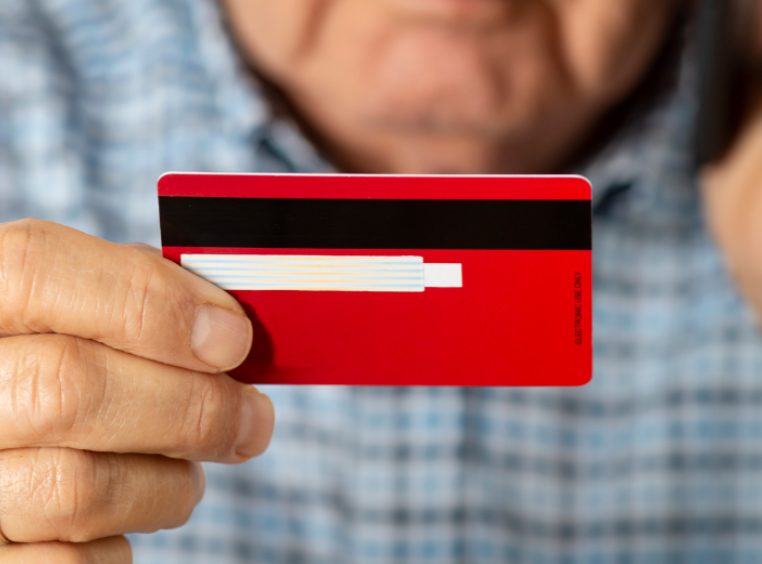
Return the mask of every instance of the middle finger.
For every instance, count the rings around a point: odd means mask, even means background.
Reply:
[[[237,382],[226,375],[212,375],[169,366],[111,349],[97,342],[56,335],[30,335],[0,338],[0,449],[31,447],[64,447],[103,452],[161,454],[175,458],[236,463],[262,452],[269,441],[273,426],[273,408],[268,398],[251,387]]]

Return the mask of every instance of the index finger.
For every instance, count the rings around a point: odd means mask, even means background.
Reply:
[[[56,224],[34,220],[24,220],[0,225],[0,335],[59,333],[98,341],[113,348],[164,363],[199,371],[214,372],[229,370],[242,362],[251,347],[252,327],[240,306],[229,294],[165,259],[134,246],[117,245]]]

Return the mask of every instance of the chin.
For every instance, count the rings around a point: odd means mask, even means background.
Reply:
[[[359,137],[375,139],[376,145],[365,147],[365,154],[383,154],[383,161],[359,161],[361,172],[408,174],[471,174],[516,173],[527,172],[525,156],[513,151],[507,151],[506,143],[491,137],[484,137],[476,135],[417,133],[404,132],[386,127],[367,127]]]
[[[350,168],[373,172],[452,173],[522,172],[548,167],[546,153],[556,150],[557,140],[566,139],[580,112],[570,111],[575,94],[554,51],[549,48],[545,31],[516,32],[513,28],[496,28],[493,32],[427,22],[395,22],[379,18],[356,27],[347,42],[325,44],[325,51],[310,53],[319,63],[291,75],[294,81],[285,87],[295,98],[295,106],[304,111],[303,117],[334,149],[334,154],[349,154],[344,161]]]
[[[503,65],[496,65],[490,52],[472,36],[434,28],[400,33],[386,40],[372,56],[363,73],[358,88],[363,90],[365,120],[403,131],[427,133],[488,132],[495,129],[495,122],[512,103],[510,77]]]

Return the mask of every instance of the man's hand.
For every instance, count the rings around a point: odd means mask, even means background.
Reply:
[[[53,562],[131,562],[129,545],[121,535],[183,525],[202,496],[205,481],[198,460],[238,463],[262,452],[270,440],[274,416],[269,398],[221,373],[243,361],[251,344],[251,326],[236,301],[224,292],[146,249],[112,244],[54,224],[29,220],[0,225],[0,511],[0,563]]]

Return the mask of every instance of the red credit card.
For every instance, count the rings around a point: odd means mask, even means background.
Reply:
[[[229,291],[242,303],[256,328],[252,355],[231,375],[240,380],[253,383],[381,385],[575,386],[588,382],[592,373],[591,316],[591,187],[585,178],[574,176],[410,176],[221,174],[169,173],[158,180],[163,255]]]

